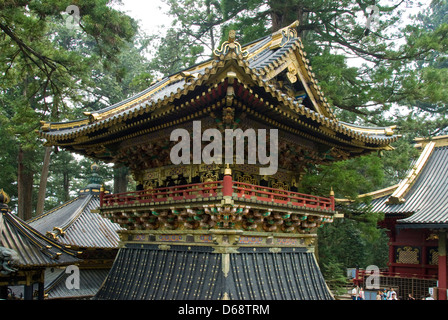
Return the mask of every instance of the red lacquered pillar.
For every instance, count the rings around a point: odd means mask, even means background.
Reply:
[[[446,240],[447,234],[445,230],[439,232],[439,237],[438,260],[438,300],[447,300],[447,268],[446,245]]]
[[[231,172],[232,174],[232,172],[228,164],[226,169],[225,167],[224,173],[223,184],[223,192],[222,190],[223,196],[232,196],[233,190],[233,184]]]

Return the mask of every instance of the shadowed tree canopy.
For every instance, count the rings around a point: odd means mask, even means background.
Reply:
[[[8,146],[3,150],[8,153],[0,160],[8,172],[1,177],[2,186],[18,204],[18,213],[25,220],[31,217],[33,206],[33,188],[42,165],[43,153],[42,145],[34,131],[39,128],[41,120],[56,121],[70,119],[80,115],[75,111],[78,106],[94,100],[98,79],[104,79],[104,74],[109,73],[117,80],[124,79],[124,70],[117,68],[121,51],[129,49],[129,44],[134,41],[138,28],[137,23],[127,15],[110,7],[111,1],[105,0],[84,0],[76,1],[76,10],[68,9],[73,3],[67,0],[26,0],[12,1],[0,1],[0,119],[2,135],[2,143]],[[80,19],[72,20],[77,14]]]

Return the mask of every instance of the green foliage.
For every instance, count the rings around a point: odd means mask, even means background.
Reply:
[[[343,219],[336,219],[332,224],[328,224],[321,228],[318,233],[319,262],[322,266],[336,261],[340,264],[339,267],[343,269],[351,267],[357,267],[364,268],[370,265],[376,265],[381,268],[387,266],[388,256],[388,238],[383,229],[376,228],[376,224],[368,223],[345,218]]]
[[[322,263],[320,268],[323,276],[327,284],[332,292],[337,295],[341,295],[346,293],[347,278],[346,277],[344,271],[345,270],[342,264],[337,262],[333,259],[325,263]]]
[[[166,36],[161,40],[155,53],[157,58],[153,59],[150,63],[150,68],[154,71],[158,72],[162,75],[166,76],[184,69],[195,64],[204,50],[202,46],[192,44],[185,35],[173,29],[169,29]]]
[[[10,205],[14,208],[17,200],[14,196],[16,193],[16,184],[13,182],[17,181],[17,161],[18,151],[15,147],[11,142],[15,138],[13,134],[9,128],[9,119],[2,114],[2,110],[0,110],[0,148],[3,152],[0,152],[0,166],[1,170],[0,179],[0,189],[4,189],[4,190],[8,195],[12,196]]]
[[[89,159],[76,157],[72,154],[66,151],[60,151],[52,155],[52,159],[50,167],[51,174],[48,179],[45,206],[45,211],[53,208],[77,196],[80,189],[86,188],[90,182],[89,180],[92,173],[91,167],[93,163],[93,161]],[[110,189],[110,182],[113,178],[113,172],[111,167],[101,162],[96,162],[98,165],[98,174],[102,179],[107,189]]]
[[[53,121],[70,120],[82,116],[81,112],[95,110],[122,100],[146,88],[153,79],[143,54],[149,43],[147,37],[136,37],[138,27],[135,21],[125,14],[110,7],[111,0],[80,0],[75,3],[80,10],[81,19],[78,28],[74,29],[67,28],[66,21],[69,17],[65,11],[68,6],[74,4],[67,0],[41,0],[39,1],[0,1],[0,146],[2,146],[0,188],[4,188],[13,200],[10,206],[15,207],[17,199],[17,183],[20,178],[17,172],[18,149],[23,150],[23,166],[28,175],[34,178],[34,185],[39,186],[39,174],[42,167],[43,152],[42,143],[34,131],[40,127],[40,121]],[[47,209],[51,205],[68,199],[68,188],[74,186],[70,181],[76,179],[79,169],[78,159],[60,154],[53,154],[54,162],[50,172]]]
[[[381,158],[375,153],[370,155],[343,161],[335,162],[328,165],[313,167],[309,168],[301,183],[301,190],[306,193],[328,195],[332,187],[337,198],[346,198],[355,200],[359,194],[370,192],[382,184],[384,177],[383,164]]]
[[[380,22],[376,31],[365,35],[367,16],[366,8],[373,3],[368,0],[355,1],[351,0],[325,1],[303,0],[258,0],[184,1],[165,0],[170,6],[170,14],[174,19],[177,38],[181,40],[176,50],[176,44],[168,39],[173,36],[169,33],[164,44],[169,50],[159,52],[154,61],[162,59],[167,52],[183,52],[185,57],[190,57],[189,48],[203,47],[202,53],[210,52],[221,42],[226,40],[229,29],[237,29],[239,43],[247,43],[298,20],[300,23],[297,29],[301,37],[317,78],[327,97],[334,106],[338,116],[362,123],[376,124],[388,110],[396,106],[411,105],[425,110],[425,104],[431,104],[429,111],[443,113],[447,102],[446,68],[434,68],[435,52],[443,53],[447,51],[446,22],[446,1],[433,1],[429,9],[416,17],[403,27],[405,9],[414,5],[412,1],[406,0],[394,5],[384,2],[379,2]],[[173,61],[182,61],[182,54],[175,56]],[[444,54],[437,54],[437,58],[446,61]],[[187,66],[191,59],[181,66]],[[416,70],[416,64],[423,67]],[[221,38],[218,42],[217,35]]]
[[[414,147],[412,141],[408,141],[404,138],[399,140],[392,145],[395,149],[393,150],[395,151],[383,152],[382,161],[384,175],[385,179],[383,184],[379,185],[377,189],[383,188],[397,184],[400,180],[404,179],[406,175],[409,170],[411,162],[417,159],[419,155],[420,151]]]

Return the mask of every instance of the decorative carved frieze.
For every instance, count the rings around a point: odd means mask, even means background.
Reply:
[[[321,227],[323,224],[333,222],[332,215],[314,214],[300,214],[270,209],[258,209],[243,205],[208,205],[196,206],[189,208],[154,209],[126,210],[119,210],[103,213],[106,217],[130,230],[160,230],[166,232],[170,230],[240,230],[262,232],[275,232],[297,234],[310,234],[315,233],[317,228]]]

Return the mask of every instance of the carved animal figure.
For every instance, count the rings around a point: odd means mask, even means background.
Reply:
[[[7,275],[11,273],[15,272],[19,269],[16,268],[19,262],[19,257],[16,251],[13,250],[8,248],[2,247],[0,247],[0,273]]]

